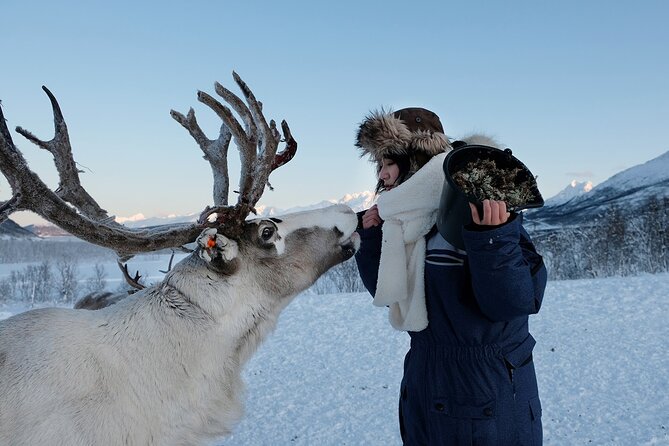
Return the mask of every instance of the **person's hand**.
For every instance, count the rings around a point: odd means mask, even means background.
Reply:
[[[483,218],[480,218],[478,211],[475,205],[469,202],[473,222],[478,225],[495,226],[503,224],[507,222],[511,214],[507,210],[506,203],[503,201],[492,201],[487,199],[482,202],[483,210]]]
[[[364,213],[362,217],[362,225],[364,229],[368,229],[371,227],[380,225],[382,221],[379,215],[377,205],[374,205]]]

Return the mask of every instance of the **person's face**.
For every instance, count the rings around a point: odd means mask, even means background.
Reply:
[[[378,175],[380,180],[383,181],[384,187],[387,191],[388,190],[398,185],[396,183],[400,172],[398,164],[394,160],[387,158],[383,158],[381,163],[381,167]]]

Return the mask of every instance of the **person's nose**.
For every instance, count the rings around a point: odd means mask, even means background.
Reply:
[[[379,173],[379,179],[383,180],[387,180],[389,177],[388,170],[384,167],[382,167]]]

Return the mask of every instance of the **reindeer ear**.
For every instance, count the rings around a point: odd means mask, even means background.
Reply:
[[[226,272],[231,273],[230,269],[231,263],[238,255],[238,247],[237,242],[224,236],[223,234],[219,234],[215,228],[208,228],[201,233],[197,240],[197,244],[199,248],[198,253],[199,257],[203,259],[208,265],[221,272]]]

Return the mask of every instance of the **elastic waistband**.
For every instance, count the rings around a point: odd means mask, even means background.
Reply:
[[[450,345],[436,343],[432,341],[415,337],[411,337],[411,349],[421,350],[449,357],[453,357],[463,359],[477,359],[497,357],[502,357],[502,350],[498,344],[486,344],[474,346]]]

